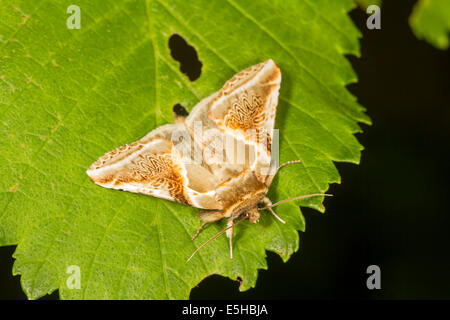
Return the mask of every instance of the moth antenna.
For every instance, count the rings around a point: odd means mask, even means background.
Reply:
[[[288,161],[284,163],[279,166],[278,165],[277,171],[281,169],[283,167],[287,165],[293,164],[297,164],[303,162],[300,160],[290,160],[292,161]]]
[[[299,196],[282,200],[275,203],[258,209],[258,210],[262,210],[270,208],[272,208],[286,202],[308,198],[318,196],[334,196],[331,194],[322,194],[316,193],[318,194],[314,194]]]
[[[300,160],[293,160],[285,162],[280,165],[274,170],[272,174],[270,174],[266,182],[267,185],[270,185],[272,181],[278,173],[280,169],[287,165],[294,164],[302,163],[302,161]],[[271,164],[271,168],[273,171],[272,166],[272,162]]]
[[[212,237],[204,243],[198,248],[194,251],[192,255],[188,258],[186,262],[189,262],[196,253],[202,248],[215,239],[228,230],[236,226],[249,217],[246,215],[236,223],[232,224],[232,225],[225,228]]]
[[[271,207],[267,207],[266,209],[278,220],[282,223],[285,224],[287,223],[280,217],[275,213]]]
[[[261,203],[262,204],[265,206],[257,209],[260,210],[264,210],[264,209],[269,211],[275,218],[281,222],[281,223],[285,224],[287,223],[273,211],[271,207],[272,203],[270,199],[266,197],[264,197]]]

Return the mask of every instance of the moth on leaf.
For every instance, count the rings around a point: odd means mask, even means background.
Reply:
[[[281,77],[281,71],[271,59],[238,72],[218,91],[200,101],[189,114],[181,107],[174,108],[176,122],[158,127],[136,142],[122,146],[104,155],[87,170],[89,177],[97,184],[104,187],[144,194],[177,202],[205,210],[198,214],[203,223],[193,238],[195,238],[206,224],[223,218],[227,218],[227,228],[211,239],[226,231],[230,241],[230,257],[232,258],[232,244],[233,230],[236,225],[235,220],[240,217],[239,222],[246,219],[253,223],[258,223],[261,210],[267,210],[281,222],[286,223],[271,209],[279,203],[324,194],[316,194],[297,197],[272,204],[266,195],[276,173],[283,165],[300,162],[291,161],[278,166],[278,161],[272,157],[273,134]]]

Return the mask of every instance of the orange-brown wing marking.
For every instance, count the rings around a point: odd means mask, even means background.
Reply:
[[[171,141],[163,138],[155,138],[145,142],[140,141],[132,144],[123,146],[112,151],[106,154],[93,164],[87,173],[94,182],[104,187],[146,194],[175,201],[180,203],[191,204],[189,197],[186,192],[185,187],[186,183],[184,169],[175,159],[176,152],[172,152],[173,149]]]
[[[215,193],[214,189],[217,183],[211,173],[200,165],[189,163],[190,159],[184,157],[177,149],[169,138],[171,133],[176,129],[183,129],[184,125],[166,125],[156,129],[140,140],[134,143],[120,147],[104,155],[90,167],[87,173],[94,182],[103,187],[139,193],[174,201],[205,209],[221,209],[221,205],[215,201]]]
[[[250,80],[258,74],[267,62],[262,63],[258,64],[241,71],[235,75],[229,80],[225,84],[219,92],[217,99],[221,98],[223,96],[227,96],[231,94],[235,89],[244,85]]]
[[[240,131],[249,141],[253,141],[259,144],[267,144],[267,149],[269,153],[271,149],[271,137],[270,133],[266,131],[266,120],[268,116],[265,107],[265,102],[261,96],[244,93],[237,102],[236,102],[230,107],[228,112],[225,116],[223,122],[226,127],[237,132]]]
[[[145,185],[151,186],[152,189],[163,190],[167,190],[174,201],[186,204],[190,204],[190,202],[184,194],[184,186],[185,182],[183,177],[181,174],[181,167],[175,164],[172,160],[171,154],[167,153],[159,154],[149,154],[139,155],[137,160],[130,168],[130,173],[128,176],[122,175],[119,180],[118,179],[114,184],[134,183],[141,183]]]
[[[279,69],[272,60],[269,60],[241,71],[228,81],[226,83],[212,102],[209,109],[209,116],[223,132],[252,144],[256,143],[260,147],[270,156],[272,137],[278,99],[278,92],[281,80],[281,73]]]
[[[270,169],[272,158],[273,131],[278,101],[278,97],[281,80],[281,71],[271,59],[259,64],[242,71],[228,81],[210,103],[208,116],[224,134],[235,138],[250,146],[248,157],[250,161],[250,169],[254,171],[260,181],[265,181]],[[243,149],[237,152],[244,153]]]

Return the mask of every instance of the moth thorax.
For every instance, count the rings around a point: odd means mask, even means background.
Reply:
[[[250,222],[254,223],[258,222],[260,215],[258,209],[258,205],[262,200],[267,192],[267,189],[263,189],[254,192],[248,195],[233,207],[231,216],[237,217],[247,213]]]

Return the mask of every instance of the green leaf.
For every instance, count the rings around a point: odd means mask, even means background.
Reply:
[[[353,134],[361,131],[358,122],[369,123],[369,119],[345,86],[357,79],[344,54],[359,55],[358,32],[346,13],[353,7],[353,1],[300,0],[296,1],[162,1],[76,1],[81,10],[81,30],[66,28],[67,8],[73,1],[46,1],[19,0],[0,2],[0,175],[0,245],[17,244],[13,274],[20,274],[23,288],[29,298],[34,299],[58,289],[62,299],[165,299],[188,298],[190,289],[212,273],[241,280],[240,290],[246,290],[256,285],[258,269],[267,269],[266,250],[277,252],[286,261],[299,247],[298,231],[306,228],[298,204],[324,211],[321,197],[278,206],[277,213],[288,222],[284,226],[266,213],[258,224],[242,223],[236,229],[234,260],[229,259],[227,238],[220,237],[201,250],[188,264],[186,260],[198,246],[224,227],[224,222],[209,226],[194,243],[189,240],[200,224],[196,209],[147,196],[101,188],[90,181],[85,172],[92,162],[107,151],[140,138],[156,126],[173,121],[171,110],[174,104],[181,103],[191,109],[199,100],[218,90],[235,72],[272,57],[283,71],[276,126],[280,131],[280,161],[301,159],[304,163],[284,168],[271,188],[270,197],[275,201],[293,196],[327,191],[329,183],[340,183],[340,177],[332,161],[358,162],[362,148]],[[196,49],[203,66],[200,78],[193,83],[180,71],[178,63],[171,58],[168,41],[173,33],[177,33]],[[80,290],[70,285],[74,275],[69,266],[79,267],[81,283]]]
[[[425,40],[437,48],[444,50],[449,47],[450,17],[450,1],[446,0],[419,0],[415,5],[409,20],[410,25],[417,38]]]
[[[361,9],[365,10],[371,5],[376,5],[380,7],[381,7],[382,3],[382,0],[355,0],[355,2]]]

